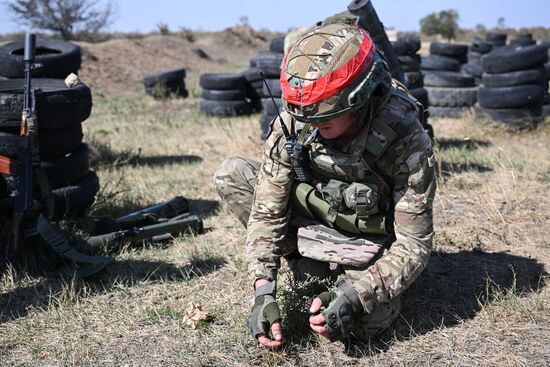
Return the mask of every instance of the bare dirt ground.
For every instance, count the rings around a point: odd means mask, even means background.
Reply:
[[[137,248],[125,248],[115,253],[118,262],[94,279],[84,282],[57,277],[53,274],[38,275],[21,270],[11,270],[0,279],[0,366],[233,366],[550,366],[550,291],[547,285],[550,262],[550,124],[541,125],[536,130],[512,134],[482,123],[467,115],[460,119],[433,119],[437,139],[438,187],[434,213],[436,236],[430,264],[406,295],[401,318],[388,332],[368,345],[343,345],[301,332],[296,320],[284,320],[288,328],[296,330],[283,350],[276,352],[259,350],[247,333],[244,320],[250,309],[251,285],[245,270],[243,249],[245,230],[220,204],[212,185],[212,174],[225,157],[239,155],[259,159],[259,115],[221,119],[202,116],[198,111],[198,74],[207,71],[246,70],[249,58],[266,46],[265,40],[250,44],[231,34],[242,45],[232,46],[223,36],[200,39],[193,43],[174,37],[154,36],[139,40],[117,40],[102,44],[80,44],[87,51],[80,77],[94,88],[93,116],[85,123],[86,139],[94,149],[94,168],[100,177],[102,192],[92,214],[118,213],[180,195],[190,198],[193,211],[203,214],[207,232],[197,236],[182,236],[163,246],[150,244]],[[155,101],[144,94],[138,80],[147,72],[185,66],[189,73],[188,86],[196,92],[189,98]],[[184,323],[185,310],[189,302],[199,303],[209,315],[196,331]],[[201,48],[211,59],[203,59],[191,50]],[[295,296],[300,297],[299,287],[294,287]],[[287,283],[286,302],[291,298]]]

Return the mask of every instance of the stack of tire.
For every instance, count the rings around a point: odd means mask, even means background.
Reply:
[[[199,83],[202,90],[200,102],[200,111],[209,116],[225,117],[247,115],[252,112],[252,108],[251,104],[247,98],[247,92],[246,81],[244,77],[241,73],[209,73],[200,75]]]
[[[543,118],[547,118],[550,114],[550,96],[549,92],[550,74],[550,64],[548,63],[546,64],[545,65],[545,75],[546,83],[545,88],[545,93],[543,101]]]
[[[475,109],[476,118],[488,119],[501,124],[505,128],[512,131],[527,128],[535,127],[543,118],[542,106],[545,93],[547,88],[545,64],[548,60],[548,55],[546,47],[541,45],[519,46],[510,45],[500,47],[485,55],[481,59],[484,72],[478,94],[478,104]]]
[[[90,116],[92,105],[91,90],[82,82],[70,87],[65,84],[64,78],[71,73],[77,73],[81,63],[80,47],[67,42],[52,40],[38,40],[36,44],[36,62],[43,66],[33,71],[32,87],[36,92],[36,119],[38,127],[37,133],[40,162],[40,169],[36,169],[32,179],[35,184],[34,198],[43,204],[46,209],[44,213],[54,220],[70,217],[81,217],[85,215],[99,189],[98,176],[90,170],[88,152],[88,146],[83,142],[82,123]],[[19,128],[23,106],[24,77],[23,70],[23,53],[24,45],[22,41],[8,43],[0,46],[0,75],[9,79],[0,81],[0,155],[16,159],[18,154]],[[7,196],[7,187],[4,186],[1,196]],[[49,186],[48,192],[41,192]]]
[[[511,45],[528,46],[536,44],[536,42],[533,38],[532,34],[530,33],[519,33],[515,38],[511,39],[509,44]]]
[[[461,71],[465,74],[475,77],[475,84],[478,85],[480,84],[483,71],[481,63],[481,57],[485,54],[491,51],[492,45],[478,37],[475,37],[472,41],[468,49],[467,58],[467,63],[461,65]]]
[[[163,99],[171,97],[179,97],[186,98],[189,94],[185,84],[186,70],[182,68],[173,70],[156,73],[144,76],[142,81],[145,88],[145,93],[152,96],[157,99]]]
[[[261,76],[260,71],[256,66],[255,59],[250,60],[250,68],[242,73],[241,74],[245,80],[246,95],[249,101],[251,108],[253,112],[258,112],[262,111],[262,103],[261,99],[263,98],[263,80]]]
[[[498,32],[490,32],[486,34],[485,38],[485,42],[489,43],[491,45],[492,49],[495,49],[506,45],[507,35],[506,33]]]
[[[401,66],[406,76],[406,85],[412,95],[426,107],[429,107],[428,95],[426,90],[424,88],[423,75],[420,71],[421,58],[418,52],[421,47],[421,40],[417,34],[406,34],[406,35],[399,37],[392,45],[398,57]]]
[[[464,74],[459,71],[462,64],[466,63],[467,59],[468,46],[461,44],[454,44],[434,42],[430,46],[430,55],[422,59],[421,67],[424,74],[424,85],[427,92],[430,106],[430,115],[436,117],[460,117],[475,104],[477,96],[477,90],[474,77]]]
[[[284,37],[276,38],[270,42],[269,51],[260,51],[255,58],[256,68],[265,76],[265,83],[262,84],[261,103],[264,114],[260,117],[260,126],[261,130],[260,139],[265,141],[271,121],[275,118],[282,107],[282,99],[281,101],[282,92],[280,84],[280,71],[284,56]]]

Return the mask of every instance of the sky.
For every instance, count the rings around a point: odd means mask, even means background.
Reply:
[[[217,31],[241,23],[242,17],[247,17],[250,25],[256,30],[265,29],[285,32],[294,27],[309,26],[317,21],[346,9],[350,0],[197,0],[112,0],[116,9],[116,17],[107,31],[136,32],[146,33],[157,30],[160,23],[167,24],[171,31],[178,31],[183,27],[194,30],[209,31]],[[419,27],[419,19],[430,13],[447,9],[456,9],[460,15],[459,26],[463,28],[473,28],[478,24],[483,24],[488,28],[495,27],[499,17],[504,17],[506,26],[515,28],[539,26],[550,27],[550,0],[464,0],[460,1],[446,0],[371,0],[381,20],[386,27],[393,27],[400,31],[417,31]],[[4,8],[0,8],[0,33],[28,31],[26,27],[16,23]]]

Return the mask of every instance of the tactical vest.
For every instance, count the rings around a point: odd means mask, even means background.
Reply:
[[[392,187],[378,170],[376,166],[377,161],[386,153],[385,160],[393,163],[397,157],[387,157],[389,147],[398,140],[408,134],[411,124],[417,123],[417,115],[418,111],[414,100],[410,98],[407,92],[394,85],[391,98],[387,104],[343,151],[319,141],[312,142],[309,147],[309,166],[315,177],[325,184],[333,178],[348,184],[361,183],[373,190],[376,190],[377,202],[374,209],[367,212],[361,209],[359,197],[355,210],[337,210],[324,200],[321,194],[310,185],[306,184],[298,184],[293,191],[293,205],[305,216],[322,220],[326,224],[331,227],[354,233],[389,234],[393,232],[393,214]]]

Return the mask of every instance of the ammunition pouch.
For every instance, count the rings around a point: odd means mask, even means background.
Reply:
[[[360,206],[355,210],[349,209],[341,211],[337,210],[322,198],[321,194],[312,186],[306,183],[297,183],[293,188],[291,192],[291,198],[294,210],[307,218],[320,220],[329,227],[333,228],[354,234],[365,234],[388,235],[393,232],[393,221],[391,217],[381,214],[366,215],[374,212],[371,204],[367,205],[366,198],[367,194],[364,190],[364,201],[360,198],[356,202]],[[368,206],[372,211],[367,210]]]

